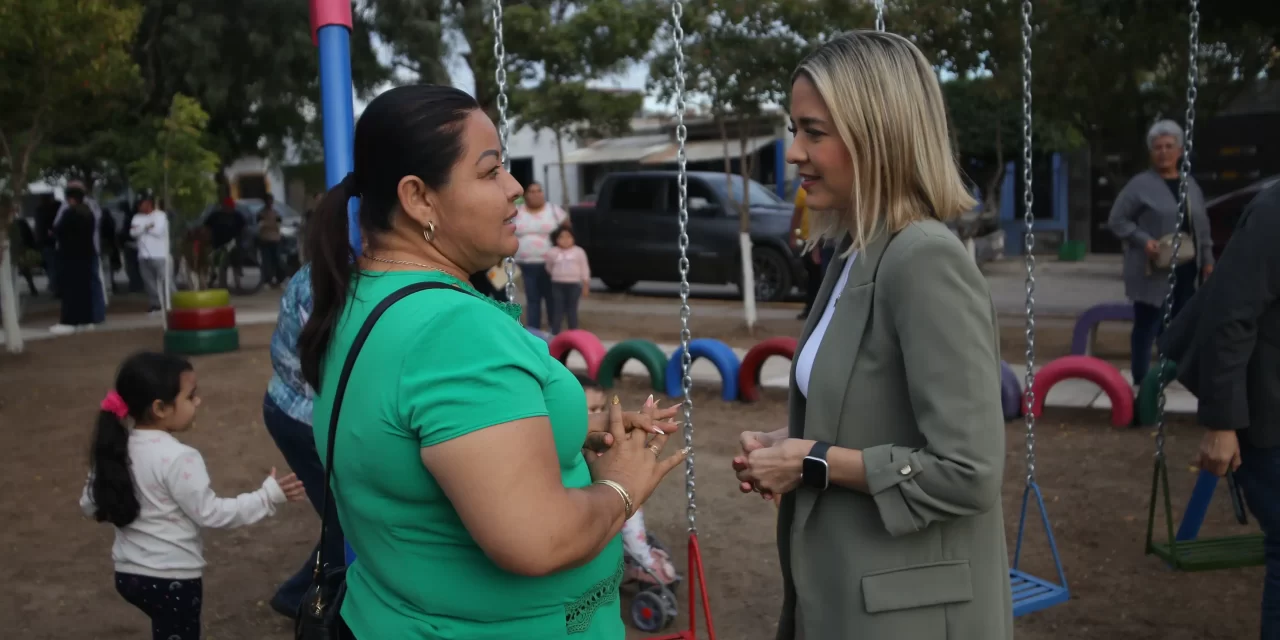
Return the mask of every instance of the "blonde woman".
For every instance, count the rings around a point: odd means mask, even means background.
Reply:
[[[1012,611],[1000,493],[1005,445],[1000,400],[1000,363],[996,315],[986,282],[956,236],[943,225],[974,205],[952,157],[942,96],[930,63],[907,39],[891,34],[859,30],[826,43],[802,63],[793,76],[791,118],[797,134],[786,159],[797,166],[814,216],[811,241],[833,239],[839,246],[803,333],[792,370],[789,427],[773,432],[746,432],[741,435],[742,453],[733,462],[743,491],[781,498],[777,537],[786,593],[777,638],[888,640],[1004,640],[1012,638]]]

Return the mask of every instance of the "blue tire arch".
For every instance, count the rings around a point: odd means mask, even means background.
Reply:
[[[722,380],[722,399],[728,402],[735,402],[739,396],[738,383],[740,361],[734,350],[721,341],[709,338],[693,339],[689,344],[689,352],[693,359],[706,358],[716,366]],[[682,396],[682,349],[678,348],[668,361],[665,374],[666,394],[674,399]]]

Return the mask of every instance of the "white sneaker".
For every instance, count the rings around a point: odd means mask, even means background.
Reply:
[[[76,327],[59,323],[53,326],[49,330],[49,332],[54,335],[69,335],[76,332]]]
[[[74,329],[78,332],[87,332],[92,331],[96,329],[96,324],[86,324],[84,325],[77,325]]]

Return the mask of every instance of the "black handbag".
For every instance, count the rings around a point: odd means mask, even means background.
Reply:
[[[447,289],[472,295],[468,292],[449,284],[438,282],[420,282],[399,289],[380,302],[367,317],[349,350],[336,388],[329,424],[322,506],[324,517],[312,584],[305,594],[295,624],[295,640],[353,640],[353,636],[341,619],[339,614],[346,589],[345,577],[346,569],[345,562],[331,566],[333,558],[324,558],[325,540],[328,530],[330,510],[335,508],[330,499],[336,431],[347,384],[357,358],[368,336],[381,315],[394,304],[409,295],[429,289]]]

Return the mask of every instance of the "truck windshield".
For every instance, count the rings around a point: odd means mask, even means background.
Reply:
[[[758,182],[753,180],[749,182],[750,196],[750,204],[783,204],[782,200],[773,192]],[[736,203],[744,201],[743,186],[744,181],[741,176],[732,176],[732,192],[730,196]],[[726,185],[724,180],[716,179],[712,183],[717,192],[723,197],[726,192]]]

